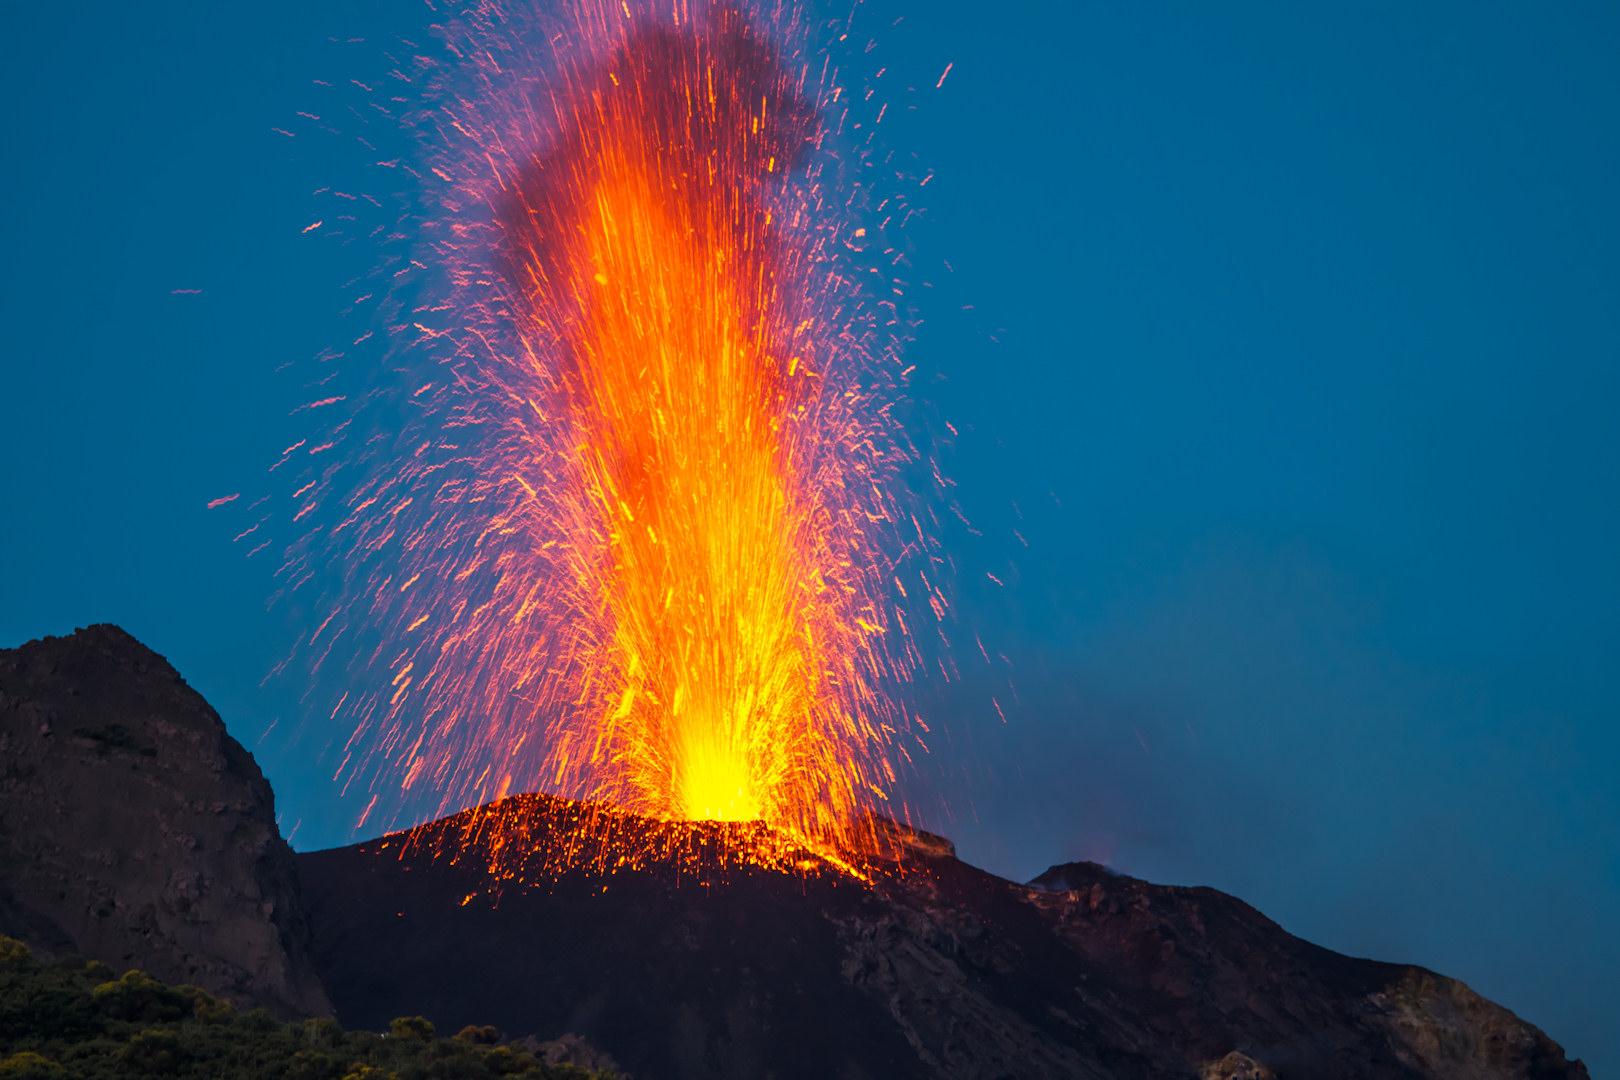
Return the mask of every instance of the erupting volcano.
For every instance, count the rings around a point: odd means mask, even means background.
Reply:
[[[834,150],[845,115],[832,66],[808,47],[798,12],[682,2],[653,9],[585,0],[556,25],[489,3],[443,30],[454,64],[424,66],[432,106],[413,120],[438,181],[411,266],[426,272],[395,329],[434,370],[421,387],[410,386],[405,435],[371,442],[370,475],[346,498],[342,520],[295,553],[294,574],[323,545],[347,566],[343,594],[310,642],[328,656],[338,635],[381,633],[354,667],[388,675],[340,701],[334,716],[356,720],[343,768],[378,793],[433,791],[443,812],[525,790],[549,790],[662,820],[758,821],[814,850],[860,850],[871,811],[902,817],[890,803],[910,726],[894,692],[921,660],[902,604],[921,598],[937,617],[943,606],[927,565],[928,533],[904,504],[901,470],[917,459],[892,412],[900,398],[895,297],[877,304],[858,281],[882,276],[863,262],[872,239],[855,221],[864,192]]]

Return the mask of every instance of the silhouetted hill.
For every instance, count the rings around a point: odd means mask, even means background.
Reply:
[[[331,1009],[306,951],[308,932],[291,851],[276,828],[272,791],[250,754],[228,734],[216,712],[159,656],[114,625],[95,625],[63,638],[46,638],[0,654],[0,933],[22,940],[45,959],[75,953],[124,970],[135,966],[173,983],[191,983],[240,1003],[266,1006],[279,1015],[330,1015]]]
[[[578,1032],[640,1080],[1073,1077],[1388,1078],[1584,1080],[1587,1071],[1538,1030],[1452,980],[1418,968],[1345,957],[1291,936],[1246,904],[1211,889],[1156,887],[1085,862],[1055,867],[1027,885],[1003,880],[958,861],[948,841],[887,824],[884,856],[863,881],[784,843],[771,870],[732,859],[736,840],[770,841],[764,825],[667,824],[545,795],[523,795],[371,842],[293,857],[275,829],[271,792],[250,756],[169,666],[116,627],[102,626],[0,652],[0,932],[25,940],[45,959],[71,953],[296,1015],[335,1010],[349,1028],[386,1028],[395,1017],[424,1015],[443,1031],[489,1024],[547,1056],[577,1045],[537,1042]],[[598,842],[642,857],[611,874],[576,856]],[[92,992],[81,960],[55,967],[68,995]],[[498,841],[500,876],[488,870]]]
[[[659,823],[546,796],[528,794],[369,843],[299,856],[319,964],[343,1022],[371,1027],[409,1007],[450,1028],[476,1017],[512,1032],[579,1032],[641,1080],[766,1077],[1237,1077],[1386,1078],[1586,1077],[1547,1036],[1454,981],[1418,968],[1345,957],[1291,936],[1245,903],[1210,889],[1154,886],[1085,862],[1055,867],[1027,886],[1005,881],[960,862],[940,840],[920,834],[867,884],[825,867],[807,874],[725,865],[724,833],[758,827]],[[674,858],[610,875],[582,869],[523,885],[524,867],[550,866],[577,838],[582,817],[621,841],[661,831]],[[482,851],[495,836],[524,854],[501,865],[517,877],[493,892]]]

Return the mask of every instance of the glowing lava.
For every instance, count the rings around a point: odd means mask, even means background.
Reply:
[[[776,191],[815,137],[814,113],[742,15],[720,9],[698,28],[630,31],[605,65],[569,74],[564,144],[523,171],[505,220],[526,351],[556,350],[563,374],[560,412],[577,439],[569,531],[607,539],[605,544],[575,545],[570,569],[594,622],[584,674],[596,697],[581,726],[557,741],[558,781],[577,770],[611,803],[653,816],[680,819],[767,820],[818,833],[852,815],[865,785],[858,759],[873,735],[841,688],[859,683],[868,601],[850,569],[859,536],[841,536],[844,493],[826,487],[862,481],[841,469],[818,476],[830,432],[822,430],[816,383],[830,351],[817,337],[806,266],[793,257],[795,207]]]
[[[437,77],[438,104],[421,125],[442,188],[416,266],[443,269],[444,295],[415,301],[407,323],[439,370],[409,401],[419,412],[391,458],[351,495],[335,529],[354,568],[327,640],[366,624],[386,628],[366,662],[387,665],[388,683],[358,695],[353,759],[378,746],[405,791],[434,790],[443,811],[538,787],[666,820],[760,821],[802,841],[859,847],[862,816],[889,800],[906,717],[891,693],[918,659],[901,607],[906,555],[928,548],[921,526],[898,506],[899,474],[910,458],[895,420],[894,315],[862,296],[850,204],[824,118],[840,93],[827,77],[812,83],[796,15],[693,2],[639,9],[619,1],[575,5],[565,26],[544,28],[488,3],[445,33],[465,69]],[[925,572],[911,570],[919,595],[933,599]]]

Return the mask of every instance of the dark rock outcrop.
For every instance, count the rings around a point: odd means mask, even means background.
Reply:
[[[475,845],[495,836],[523,850],[530,865],[556,867],[552,852],[576,841],[582,805],[544,796],[522,796],[377,841],[299,856],[315,937],[315,954],[343,1023],[374,1027],[403,1012],[421,1012],[447,1030],[472,1021],[496,1024],[510,1036],[577,1033],[613,1056],[638,1079],[762,1077],[1131,1078],[1396,1078],[1584,1080],[1587,1072],[1541,1032],[1450,979],[1414,967],[1349,958],[1296,939],[1243,902],[1210,889],[1154,886],[1085,862],[1056,867],[1026,886],[1004,881],[958,861],[944,841],[896,827],[870,885],[825,867],[802,874],[733,866],[701,848],[722,841],[718,827],[652,823],[600,810],[618,837],[662,829],[690,833],[664,846],[683,858],[610,874],[582,869],[524,880],[521,865],[502,864],[516,876],[495,888]]]
[[[262,1005],[283,1016],[329,1015],[332,1010],[307,952],[308,930],[292,852],[277,830],[271,789],[250,754],[228,734],[218,715],[162,658],[113,625],[96,625],[64,638],[46,638],[0,654],[0,932],[22,940],[44,958],[73,952],[122,970],[138,967],[167,982],[194,984],[244,1005]]]

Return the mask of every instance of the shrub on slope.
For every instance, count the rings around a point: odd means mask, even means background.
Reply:
[[[42,965],[22,943],[0,935],[0,1080],[128,1080],[145,1077],[185,1080],[531,1080],[613,1080],[610,1073],[591,1073],[572,1065],[548,1065],[514,1046],[500,1045],[494,1028],[469,1027],[453,1038],[436,1039],[433,1024],[420,1017],[397,1018],[387,1034],[347,1031],[326,1018],[281,1024],[263,1010],[241,1011],[193,986],[169,986],[135,970],[118,977],[103,964],[72,959]]]

